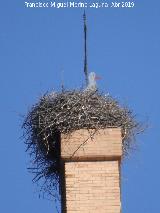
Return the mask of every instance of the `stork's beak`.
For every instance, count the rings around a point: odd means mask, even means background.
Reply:
[[[100,80],[101,78],[101,77],[96,75],[95,78],[95,80]]]

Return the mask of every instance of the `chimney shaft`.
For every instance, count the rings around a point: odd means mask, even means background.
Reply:
[[[61,135],[61,156],[63,168],[63,181],[61,186],[63,190],[62,197],[62,212],[65,213],[121,213],[120,188],[120,164],[122,153],[122,145],[121,128],[106,128],[108,129],[98,130],[99,131],[91,130],[89,131],[84,129],[78,130],[74,132],[70,135]]]

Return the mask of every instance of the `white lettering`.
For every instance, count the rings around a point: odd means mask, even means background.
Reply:
[[[43,7],[42,2],[39,2],[39,6],[38,4],[39,7]]]
[[[25,2],[26,6],[29,7],[29,3],[27,2]]]
[[[56,6],[55,2],[51,2],[50,5],[50,7],[56,7]]]
[[[63,3],[57,3],[57,8],[60,9],[58,8],[63,7]]]
[[[68,3],[63,3],[63,7],[65,8],[68,7]]]
[[[32,7],[36,7],[36,4],[34,3],[29,3],[29,6]]]
[[[43,3],[43,7],[48,7],[48,3]]]
[[[78,5],[78,7],[85,7],[85,4],[81,2],[79,2]]]
[[[70,7],[75,7],[75,3],[74,2],[70,2]]]

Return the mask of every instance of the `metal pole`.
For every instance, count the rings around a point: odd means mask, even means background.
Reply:
[[[87,28],[86,21],[86,17],[85,10],[83,15],[84,25],[84,71],[85,77],[86,85],[88,85],[88,74],[87,59]]]

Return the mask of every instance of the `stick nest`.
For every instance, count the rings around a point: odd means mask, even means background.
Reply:
[[[59,182],[60,172],[60,133],[69,134],[78,129],[93,129],[97,130],[112,127],[121,127],[123,140],[123,154],[126,155],[130,149],[135,136],[140,130],[140,126],[133,114],[127,107],[121,107],[118,102],[110,96],[101,94],[97,91],[95,92],[73,91],[66,91],[61,93],[55,93],[45,94],[31,109],[28,113],[24,121],[23,125],[25,140],[27,145],[27,149],[30,153],[33,165],[30,169],[35,174],[34,181],[37,181],[44,177],[45,183],[43,186],[49,194],[54,190]]]

